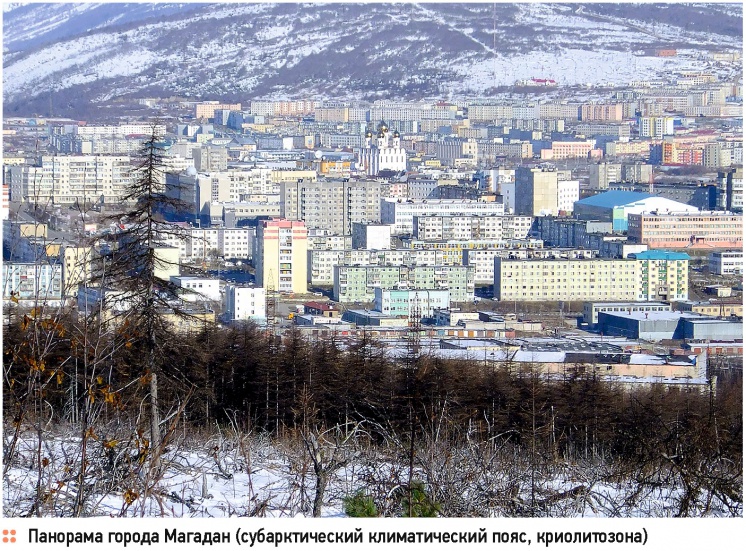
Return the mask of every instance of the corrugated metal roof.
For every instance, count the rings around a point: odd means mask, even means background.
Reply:
[[[621,206],[651,198],[656,196],[646,193],[615,190],[606,192],[602,193],[581,200],[577,202],[582,205],[597,206],[611,208]]]

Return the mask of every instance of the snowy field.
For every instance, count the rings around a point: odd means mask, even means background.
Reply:
[[[12,427],[6,427],[4,446],[6,455],[3,490],[3,514],[10,517],[28,516],[185,517],[311,517],[317,479],[308,446],[300,436],[289,436],[278,442],[265,436],[218,433],[202,438],[174,434],[162,457],[161,470],[155,471],[138,451],[143,449],[139,435],[124,443],[91,431],[85,439],[71,431],[43,430],[41,446],[35,432],[22,432],[14,445]],[[531,461],[529,454],[514,447],[479,444],[453,447],[448,443],[424,439],[416,454],[414,479],[423,481],[429,495],[439,504],[441,516],[523,517],[533,510],[538,517],[676,517],[684,498],[683,489],[671,472],[645,473],[619,470],[599,459],[582,463]],[[404,445],[373,446],[354,438],[344,442],[320,436],[322,463],[331,466],[320,515],[324,517],[346,517],[344,499],[360,491],[373,498],[380,516],[402,516],[401,497],[409,477]],[[742,502],[723,504],[715,493],[703,490],[695,501],[697,516],[742,516]],[[84,469],[80,469],[84,447],[86,460]]]

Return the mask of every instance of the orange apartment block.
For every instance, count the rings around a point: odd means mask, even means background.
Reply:
[[[231,104],[224,104],[216,102],[206,102],[204,103],[199,103],[195,105],[195,118],[199,119],[203,118],[208,119],[214,118],[215,110],[226,110],[241,111],[241,103]]]
[[[586,121],[615,121],[619,122],[623,120],[624,114],[624,105],[620,103],[614,103],[612,104],[582,104],[580,110],[581,120]]]
[[[657,214],[629,214],[628,219],[628,239],[633,243],[647,244],[650,249],[710,249],[743,248],[743,231],[742,216],[731,213],[717,212],[700,212],[688,214],[679,213]]]
[[[692,143],[683,143],[672,140],[664,140],[662,143],[662,164],[667,165],[675,165],[679,164],[688,165],[702,165],[704,161],[704,150],[703,145]]]

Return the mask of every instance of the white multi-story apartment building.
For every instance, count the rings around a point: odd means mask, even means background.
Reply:
[[[225,318],[229,321],[237,321],[254,320],[258,322],[262,322],[266,320],[266,293],[264,288],[258,287],[249,287],[233,285],[226,285],[225,290],[225,307],[224,305]]]
[[[219,239],[218,243],[220,255],[227,259],[244,259],[251,258],[253,251],[253,243],[256,230],[254,228],[242,227],[240,228],[219,228],[218,235]]]
[[[187,233],[188,237],[186,243],[185,254],[184,256],[194,263],[204,262],[211,259],[215,259],[220,256],[219,244],[220,242],[219,228],[189,228]],[[183,249],[180,245],[180,256]]]
[[[496,257],[494,272],[494,296],[495,300],[520,301],[577,301],[586,300],[609,301],[633,301],[638,300],[640,285],[640,269],[637,262],[629,260],[589,259],[533,260],[513,260]]]
[[[215,172],[208,174],[198,174],[194,168],[179,174],[167,174],[166,179],[167,184],[166,189],[168,195],[180,201],[191,210],[186,214],[190,219],[198,219],[205,224],[221,221],[227,209],[233,211],[237,218],[247,218],[278,215],[280,211],[279,198],[279,184],[272,182],[272,169],[254,168],[248,170]]]
[[[3,301],[7,305],[11,301],[40,307],[44,305],[55,306],[59,304],[62,298],[62,280],[63,270],[61,264],[33,263],[20,263],[2,262]]]
[[[54,135],[50,136],[50,145],[55,148],[58,153],[63,154],[84,154],[88,155],[93,154],[97,155],[104,154],[128,155],[137,153],[141,150],[143,143],[143,138],[126,138],[122,137],[116,138],[88,138],[66,134],[64,135]]]
[[[192,156],[196,170],[200,172],[218,172],[227,170],[228,156],[228,152],[226,147],[214,145],[203,145],[192,150]]]
[[[185,290],[191,292],[181,296],[182,300],[193,302],[196,301],[218,301],[221,299],[220,286],[220,280],[215,278],[209,278],[194,276],[172,276],[170,279],[172,283]]]
[[[344,265],[368,265],[370,262],[370,251],[354,249],[319,249],[319,250],[308,250],[308,267],[307,271],[309,279],[309,283],[314,286],[326,286],[333,285],[334,281],[334,270],[335,266]]]
[[[476,173],[481,180],[482,184],[482,189],[498,194],[505,195],[502,186],[506,184],[515,183],[515,169],[509,169],[502,166],[496,167]],[[504,202],[506,205],[506,212],[507,210],[507,203],[504,198]]]
[[[424,289],[449,290],[452,302],[466,302],[474,300],[474,269],[470,266],[365,266],[345,266],[341,265],[334,268],[334,278],[333,297],[340,302],[368,302],[374,300],[375,289]]]
[[[391,249],[391,226],[380,224],[367,224],[359,222],[352,222],[352,247],[356,249],[381,250]]]
[[[405,239],[403,242],[404,247],[418,250],[421,249],[437,251],[440,256],[438,258],[438,264],[450,265],[463,265],[463,250],[499,249],[506,248],[514,250],[518,253],[522,250],[535,250],[543,248],[543,241],[539,239],[509,239],[489,240],[485,239],[464,241],[425,241],[413,239]],[[522,256],[516,256],[518,259]]]
[[[613,136],[619,140],[628,140],[630,137],[630,126],[627,124],[609,125],[601,124],[580,124],[574,127],[574,131],[578,134],[589,136]]]
[[[514,110],[512,105],[469,105],[468,110],[468,116],[471,121],[493,121],[514,119]],[[576,119],[577,117],[577,110],[576,112]]]
[[[714,251],[708,255],[708,262],[710,273],[720,275],[739,275],[743,273],[743,250],[730,250],[728,251]]]
[[[41,167],[22,165],[8,167],[7,172],[10,179],[11,199],[15,201],[37,203],[69,205],[77,203],[91,204],[101,202],[108,204],[120,204],[130,184],[132,167],[129,156],[69,155],[71,156],[42,156]]]
[[[561,119],[571,121],[577,121],[579,118],[579,112],[580,104],[576,103],[554,102],[548,102],[546,103],[540,103],[538,107],[538,117],[542,119]]]
[[[489,249],[463,249],[463,265],[475,266],[475,285],[491,285],[494,281],[495,258],[499,257],[505,259],[535,259],[556,257],[571,258],[593,258],[599,252],[589,249],[524,249],[502,248],[493,248]]]
[[[580,185],[578,180],[558,180],[557,185],[557,211],[567,213],[567,214],[572,213],[574,207],[574,203],[580,199]]]
[[[200,186],[209,185],[209,200],[216,202],[236,202],[245,201],[252,196],[277,195],[280,191],[280,185],[272,181],[272,169],[266,168],[254,167],[246,170],[212,171],[208,174],[199,174],[192,176],[187,176],[183,178],[185,185],[196,179]]]
[[[335,234],[330,230],[318,228],[308,228],[308,250],[340,250],[352,248],[352,236],[347,236]]]
[[[55,126],[51,128],[50,143],[59,153],[92,154],[131,154],[137,152],[141,149],[143,141],[153,134],[160,137],[165,136],[166,130],[165,125],[153,125],[145,123],[141,124],[101,125],[88,125],[84,126],[70,125]]]
[[[610,183],[622,182],[622,167],[621,163],[615,163],[603,162],[597,164],[595,163],[590,165],[590,188],[595,189],[608,189]]]
[[[413,217],[413,229],[412,236],[416,239],[428,241],[433,240],[466,240],[475,238],[494,239],[502,239],[502,216],[480,216],[439,216],[427,215]]]
[[[503,231],[502,238],[506,240],[522,240],[527,238],[530,232],[534,220],[533,217],[528,216],[510,215],[505,215],[503,218]]]
[[[496,300],[535,301],[626,301],[685,300],[688,296],[688,254],[659,251],[647,251],[633,255],[630,259],[571,258],[565,259],[517,260],[495,257],[494,286],[494,296]]]
[[[449,104],[445,105],[429,104],[431,103],[398,102],[382,100],[374,102],[374,104],[369,110],[369,120],[374,121],[382,120],[399,121],[415,121],[439,119],[447,120],[455,118],[458,111],[457,106]]]
[[[471,200],[451,199],[415,201],[402,201],[383,197],[381,201],[381,223],[392,225],[392,235],[411,235],[414,230],[414,216],[438,215],[442,216],[455,215],[479,216],[496,215],[504,215],[504,208],[503,203]]]
[[[199,263],[219,257],[230,259],[247,259],[252,257],[255,229],[250,227],[230,228],[205,228],[183,227],[176,225],[167,225],[159,233],[159,241],[171,247],[179,249],[179,261],[183,263]]]
[[[438,240],[504,239],[518,239],[526,237],[531,227],[532,217],[524,216],[500,216],[496,215],[478,216],[462,216],[454,215],[448,216],[427,215],[413,217],[413,238],[427,241]]]
[[[639,117],[638,121],[639,127],[639,136],[645,138],[662,138],[665,136],[669,136],[674,135],[674,117]]]
[[[73,133],[82,136],[90,138],[108,138],[124,136],[149,136],[153,134],[162,137],[166,135],[166,129],[165,125],[159,124],[154,125],[149,123],[127,123],[129,124],[111,125],[95,125],[77,126],[73,128]]]
[[[382,186],[380,182],[368,180],[352,181],[348,179],[310,182],[303,179],[292,183],[285,182],[280,185],[281,216],[289,220],[303,220],[308,228],[326,229],[337,235],[351,235],[353,222],[372,223],[380,223],[380,217]]]
[[[379,250],[348,249],[344,250],[316,250],[308,252],[309,264],[308,271],[310,284],[325,286],[334,284],[334,268],[341,265],[354,266],[397,266],[401,265],[418,266],[434,266],[440,264],[448,264],[442,260],[446,255],[441,251],[430,249],[401,249]],[[449,265],[461,265],[453,262]]]

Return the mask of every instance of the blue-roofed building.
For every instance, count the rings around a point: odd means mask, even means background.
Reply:
[[[687,253],[659,250],[651,250],[632,254],[629,257],[641,260],[663,260],[667,261],[684,260],[688,261],[691,257]]]
[[[635,259],[640,265],[641,284],[639,289],[646,300],[660,300],[665,301],[688,300],[688,267],[690,256],[686,253],[661,250],[651,250],[632,254],[629,257]]]
[[[577,201],[574,205],[574,213],[577,218],[584,220],[598,220],[612,222],[612,231],[619,232],[626,231],[628,227],[628,215],[632,213],[637,214],[654,212],[667,213],[683,213],[698,212],[697,208],[687,204],[675,201],[662,197],[645,193],[616,190],[612,190]]]

